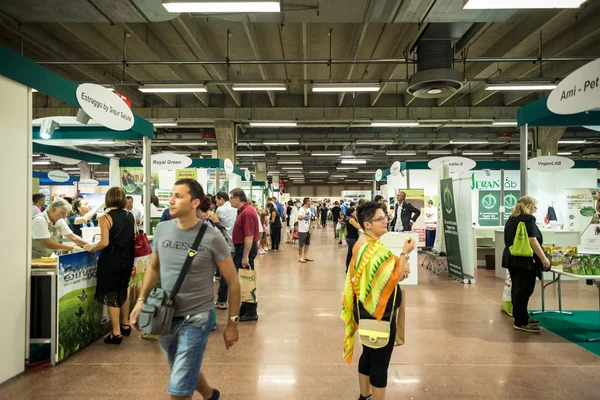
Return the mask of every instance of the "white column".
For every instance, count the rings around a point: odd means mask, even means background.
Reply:
[[[143,223],[144,225],[144,230],[147,234],[151,234],[150,223],[150,218],[151,190],[151,184],[150,186],[151,178],[151,139],[147,137],[143,137],[143,148],[144,170],[144,219]]]
[[[4,305],[2,315],[2,329],[0,329],[0,352],[2,360],[0,364],[0,382],[4,382],[24,371],[26,336],[30,333],[26,330],[28,310],[30,281],[31,239],[30,234],[32,183],[32,125],[32,103],[31,90],[25,86],[4,77],[0,76],[0,134],[7,145],[0,147],[0,166],[3,188],[10,191],[10,197],[18,200],[11,202],[11,210],[3,216],[4,229],[0,230],[0,239],[2,258],[0,265],[0,304]]]
[[[528,149],[528,124],[520,127],[520,164],[521,196],[528,195],[528,156],[529,158]]]
[[[119,164],[119,159],[117,158],[110,158],[109,171],[109,186],[112,187],[120,187],[121,185],[120,169]]]

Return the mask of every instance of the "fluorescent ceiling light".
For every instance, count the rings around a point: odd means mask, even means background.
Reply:
[[[349,176],[346,174],[334,174],[330,175],[330,178],[346,178]]]
[[[335,168],[338,170],[355,170],[359,168],[356,166],[339,166]]]
[[[495,126],[518,126],[518,122],[516,121],[494,121],[492,125]]]
[[[64,167],[66,168],[61,168],[65,171],[78,171],[81,169],[78,167]]]
[[[337,157],[341,155],[341,153],[339,152],[312,152],[311,155],[314,156],[328,156]]]
[[[431,155],[449,155],[453,153],[451,151],[443,150],[430,150],[426,152],[428,153],[426,154]]]
[[[579,8],[586,0],[530,0],[526,1],[518,0],[465,0],[464,9],[509,9],[513,10],[524,9],[549,9],[558,8],[562,9],[569,8]]]
[[[153,123],[154,127],[176,127],[178,124],[175,122],[155,122],[157,123]]]
[[[254,153],[251,152],[247,153],[237,153],[236,155],[240,157],[263,157],[266,155],[263,153]]]
[[[475,151],[463,151],[462,154],[464,155],[477,156],[481,156],[494,155],[494,152],[492,151],[483,151],[479,152]]]
[[[279,1],[249,1],[239,0],[235,1],[227,0],[212,1],[200,0],[184,1],[186,0],[163,0],[162,6],[169,12],[174,13],[239,13],[280,12],[281,10]]]
[[[560,140],[559,139],[558,144],[585,144],[586,142],[586,140]]]
[[[256,84],[233,84],[233,91],[283,91],[287,90],[287,86],[282,83],[260,83]]]
[[[299,156],[300,154],[299,152],[291,151],[287,152],[285,151],[279,152],[279,151],[275,153],[275,155],[280,156]]]
[[[418,153],[415,151],[397,151],[389,150],[391,151],[387,151],[386,154],[388,156],[414,156]]]
[[[97,162],[88,162],[88,165],[102,165],[101,163]]]
[[[109,157],[113,157],[116,155],[113,153],[104,153],[104,156]]]
[[[42,155],[39,153],[34,153],[33,152],[32,157],[39,157]]]
[[[270,141],[262,143],[267,146],[274,145],[272,146],[281,145],[299,145],[299,141],[287,141],[273,142]]]
[[[179,84],[175,85],[159,84],[149,84],[137,87],[139,91],[145,93],[192,93],[207,92],[207,89],[205,85],[191,84]]]
[[[394,141],[392,140],[357,140],[356,143],[358,145],[390,145],[394,144]]]
[[[309,171],[309,174],[327,174],[330,172],[328,171],[316,171],[312,170],[314,171]]]
[[[376,173],[372,171],[358,171],[354,173],[361,174],[368,174],[373,175]]]
[[[342,159],[341,162],[341,164],[366,164],[368,160],[364,159]]]
[[[293,121],[282,121],[278,122],[276,121],[271,122],[267,121],[254,121],[256,122],[251,122],[248,124],[252,127],[296,127],[297,123]]]
[[[452,140],[451,139],[450,144],[461,145],[473,144],[477,145],[482,144],[487,144],[489,143],[488,140]]]
[[[558,152],[557,155],[560,156],[567,156],[572,155],[572,152]]]
[[[302,161],[279,161],[276,163],[281,164],[302,164]]]
[[[207,144],[207,142],[205,141],[203,142],[175,142],[169,143],[169,145],[174,146],[206,146]]]
[[[278,171],[268,171],[267,174],[279,174],[282,172]]]
[[[417,121],[372,121],[371,123],[371,127],[415,127],[419,126],[419,122]]]
[[[299,167],[285,166],[280,167],[283,169],[290,170],[302,170],[303,168],[304,167]]]
[[[32,165],[49,165],[51,164],[50,161],[36,161],[32,162]]]
[[[380,90],[380,85],[377,83],[373,84],[369,83],[347,83],[343,84],[327,83],[314,83],[312,86],[312,91],[315,92],[376,92]]]
[[[538,90],[554,90],[557,86],[556,84],[540,83],[541,84],[531,83],[526,84],[512,83],[506,84],[490,84],[486,85],[485,90],[490,91],[525,91],[529,90],[533,91]]]

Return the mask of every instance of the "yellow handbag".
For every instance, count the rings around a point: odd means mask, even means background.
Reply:
[[[394,319],[394,315],[397,292],[397,286],[394,293],[392,312],[390,317],[390,321],[378,321],[374,319],[366,319],[360,320],[360,310],[358,307],[358,297],[357,300],[357,306],[358,322],[359,326],[358,331],[360,341],[364,346],[375,349],[379,349],[384,347],[388,344],[390,337],[391,324]]]

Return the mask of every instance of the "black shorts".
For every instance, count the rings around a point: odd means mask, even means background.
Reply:
[[[299,232],[299,239],[298,244],[299,242],[299,248],[303,248],[306,244],[306,246],[310,246],[310,232]]]

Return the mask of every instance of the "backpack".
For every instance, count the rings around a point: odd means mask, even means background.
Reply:
[[[534,252],[529,241],[529,237],[527,231],[525,223],[521,221],[518,225],[513,243],[513,245],[509,247],[510,254],[513,256],[524,257],[533,257]]]
[[[212,226],[218,230],[219,230],[225,239],[228,245],[233,249],[234,247],[232,240],[227,232],[226,228],[220,223],[219,222],[215,222],[211,219],[210,218],[206,218],[203,222],[207,224],[208,225]]]

